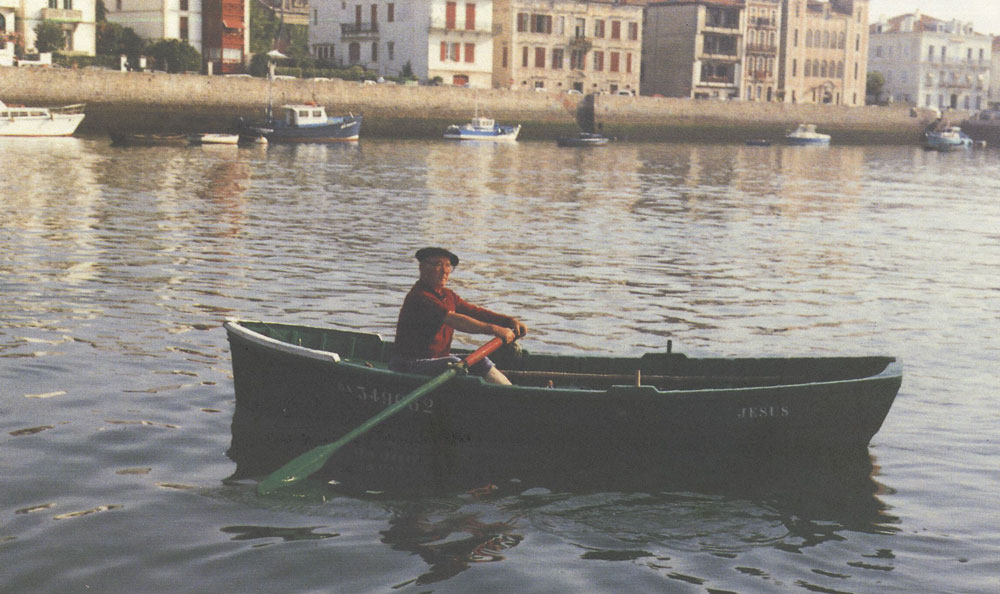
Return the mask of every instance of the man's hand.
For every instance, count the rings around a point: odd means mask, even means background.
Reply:
[[[494,336],[502,339],[505,344],[510,344],[516,340],[517,336],[512,329],[496,325],[492,325],[492,329]]]
[[[518,338],[524,337],[527,333],[527,327],[517,319],[513,319],[513,326],[512,330]]]

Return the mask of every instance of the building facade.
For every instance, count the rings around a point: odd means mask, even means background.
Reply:
[[[781,0],[746,0],[745,60],[743,69],[744,77],[744,98],[749,101],[763,101],[767,102],[778,101],[778,68],[781,26]]]
[[[639,94],[643,7],[639,4],[618,0],[494,0],[493,87],[517,90],[597,92]]]
[[[871,71],[881,73],[885,81],[882,94],[883,98],[916,106],[941,109],[986,109],[990,100],[990,80],[993,41],[990,36],[975,33],[971,23],[956,21],[943,21],[914,11],[870,25],[870,45],[868,66]]]
[[[864,105],[867,80],[868,38],[868,0],[784,0],[782,7],[781,40],[779,67],[779,98],[785,102],[857,106]]]
[[[204,53],[202,41],[202,0],[104,0],[107,21],[130,28],[142,39],[152,41],[164,39],[179,39],[187,42],[201,53]]]
[[[705,99],[739,99],[743,88],[745,12],[743,0],[672,0],[647,4],[645,13],[642,50],[642,94]],[[754,51],[754,65],[756,69],[756,58],[770,53]]]
[[[30,53],[35,50],[35,28],[44,21],[56,22],[62,29],[65,37],[65,43],[61,53],[94,56],[96,48],[95,0],[0,0],[0,53],[13,57],[13,49],[16,44],[23,43],[23,47]]]
[[[242,72],[248,59],[249,47],[249,0],[202,0],[203,16],[202,42],[203,46],[203,59],[206,64],[211,64],[212,73],[229,73]]]
[[[392,2],[349,3],[341,0],[313,0],[309,34],[310,52],[321,61],[339,66],[359,65],[385,76],[396,76],[409,72],[423,81],[489,89],[492,83],[493,23],[493,0],[462,2],[439,0],[396,0]]]

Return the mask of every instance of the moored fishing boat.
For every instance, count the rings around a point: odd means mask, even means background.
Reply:
[[[924,133],[922,144],[924,148],[929,150],[946,151],[969,148],[973,147],[973,140],[957,126],[948,126],[938,130],[929,130]]]
[[[786,135],[785,139],[788,144],[797,145],[826,145],[830,143],[831,135],[817,132],[816,124],[799,124],[796,129]]]
[[[109,135],[112,145],[123,147],[143,147],[166,146],[185,146],[189,144],[189,139],[187,134],[179,133],[133,133],[117,131],[110,131]]]
[[[238,133],[240,137],[248,139],[265,138],[269,142],[286,143],[315,142],[320,143],[327,142],[358,141],[363,117],[360,115],[328,116],[324,107],[311,103],[290,104],[281,106],[281,117],[268,117],[262,122],[250,122],[238,120]]]
[[[580,132],[578,135],[570,137],[561,137],[557,139],[557,145],[563,147],[579,147],[602,146],[608,144],[609,138],[600,134],[596,133]]]
[[[69,136],[73,134],[85,117],[84,109],[86,104],[77,104],[54,108],[31,107],[12,105],[8,106],[0,100],[0,136],[44,137],[53,136]]]
[[[715,359],[692,358],[668,351],[629,358],[499,352],[491,357],[515,385],[493,385],[471,376],[457,377],[363,435],[332,457],[322,475],[373,476],[371,470],[389,468],[449,475],[475,475],[491,480],[518,475],[560,472],[572,467],[636,465],[648,460],[691,459],[725,453],[776,455],[864,448],[879,429],[901,384],[903,366],[893,357],[757,358]],[[386,363],[394,346],[374,334],[261,322],[231,321],[225,324],[231,348],[236,399],[230,455],[237,463],[237,477],[258,477],[313,447],[335,440],[426,382],[428,377],[388,371]]]
[[[515,141],[520,133],[521,125],[499,125],[493,118],[481,117],[477,115],[464,125],[452,125],[447,128],[444,134],[444,139],[457,140],[500,141]]]

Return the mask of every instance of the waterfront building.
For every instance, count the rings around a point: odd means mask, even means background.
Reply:
[[[781,0],[746,0],[745,58],[743,71],[745,92],[743,96],[746,100],[771,102],[777,100],[777,81],[781,24]]]
[[[493,88],[559,92],[565,91],[639,94],[643,7],[641,3],[625,0],[494,0]]]
[[[976,33],[971,23],[954,20],[944,21],[916,12],[898,16],[872,24],[870,30],[869,70],[881,73],[885,81],[882,97],[916,106],[942,109],[982,109],[988,106],[993,42],[990,36]]]
[[[778,80],[780,100],[790,103],[830,104],[852,106],[864,105],[867,79],[868,33],[868,0],[783,0],[781,19],[781,41]]]
[[[670,0],[646,5],[642,50],[642,94],[707,99],[739,99],[743,85],[744,53],[744,0]]]
[[[493,23],[493,0],[477,0],[473,2],[460,2],[441,0],[395,0],[391,2],[363,4],[345,2],[341,0],[313,0],[309,36],[310,50],[315,57],[326,63],[341,66],[359,65],[385,76],[395,76],[410,72],[423,81],[489,89],[492,83]]]
[[[991,62],[988,106],[992,109],[1000,109],[1000,35],[992,38],[992,49]]]
[[[12,62],[14,53],[14,45],[23,41],[23,47],[30,52],[35,49],[35,29],[43,20],[57,23],[64,31],[65,41],[61,53],[73,55],[95,55],[96,45],[96,29],[95,22],[96,0],[0,0],[0,59],[5,56]]]
[[[249,0],[202,0],[203,16],[202,42],[203,46],[203,61],[210,66],[212,73],[229,73],[242,72],[248,59],[249,49]]]
[[[163,39],[179,39],[187,42],[201,53],[203,52],[202,39],[202,0],[105,0],[106,20],[130,28],[141,38],[148,41],[157,41]]]

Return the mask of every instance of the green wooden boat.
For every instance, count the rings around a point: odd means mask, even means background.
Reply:
[[[519,351],[507,347],[491,357],[516,385],[491,385],[472,375],[456,378],[389,419],[335,454],[321,474],[331,477],[476,476],[484,480],[574,472],[634,470],[684,462],[697,465],[724,458],[768,460],[864,450],[883,423],[902,382],[902,363],[886,356],[769,358],[694,358],[667,350],[638,357],[569,356]],[[393,345],[376,334],[254,321],[229,321],[225,325],[231,347],[236,401],[230,457],[238,463],[235,478],[261,477],[316,445],[332,442],[424,383],[428,377],[392,372],[386,367]]]

